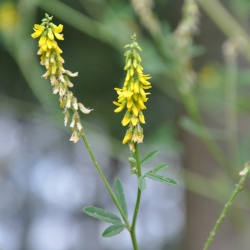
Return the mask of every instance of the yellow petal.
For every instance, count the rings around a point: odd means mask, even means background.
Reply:
[[[42,35],[44,36],[41,36],[38,43],[40,47],[44,44],[45,44],[47,39],[46,36]]]
[[[127,108],[130,109],[131,108],[133,104],[133,100],[131,98],[127,103]]]
[[[120,107],[121,105],[121,103],[114,101],[113,100],[113,104],[115,104],[115,105]]]
[[[136,127],[136,125],[138,122],[138,118],[134,116],[133,116],[131,120],[134,127],[135,125]]]
[[[54,33],[54,34],[58,40],[64,40],[64,39],[63,35],[56,33]]]
[[[134,115],[137,116],[138,116],[138,110],[136,106],[134,105],[132,109]]]
[[[35,24],[33,29],[34,29],[35,32],[31,35],[33,38],[36,38],[40,36],[44,30],[44,27],[38,24]]]
[[[144,83],[146,80],[143,76],[142,74],[138,74],[138,77],[141,83]]]
[[[122,143],[125,144],[132,138],[132,132],[133,131],[129,130],[127,131]]]
[[[49,38],[47,41],[47,45],[50,50],[52,47],[52,42]]]
[[[143,85],[145,85],[149,86],[151,83],[145,80],[143,83]]]
[[[134,93],[139,93],[139,83],[138,79],[137,79],[134,85]]]
[[[140,87],[140,93],[141,95],[146,97],[145,92],[143,89],[143,88]]]
[[[141,109],[146,109],[146,106],[145,106],[143,101],[141,97],[139,97],[138,103]]]
[[[123,93],[124,97],[131,97],[133,94],[133,92],[129,91],[124,91]]]
[[[55,27],[53,31],[55,32],[53,33],[58,33],[62,32],[63,28],[63,25],[61,24],[57,26],[55,24],[54,28]]]
[[[62,50],[57,46],[55,49],[58,53],[62,53]]]
[[[122,123],[123,126],[126,126],[130,121],[130,115],[129,115],[126,113],[121,123]]]
[[[138,100],[138,96],[139,95],[135,94],[134,93],[133,98],[136,102]]]
[[[124,107],[125,106],[121,106],[117,108],[113,111],[116,113],[118,113],[122,111]]]
[[[131,67],[129,71],[131,77],[132,76],[134,75],[134,69]]]
[[[49,29],[48,36],[50,40],[54,40],[54,36],[51,29]]]
[[[138,68],[136,68],[137,73],[143,73],[142,70],[141,70]]]
[[[145,119],[143,114],[144,113],[140,112],[139,117],[139,119],[141,123],[145,123]]]
[[[144,89],[149,89],[153,87],[151,86],[150,85],[146,86],[145,85],[141,87]]]
[[[42,45],[41,48],[44,52],[47,51],[47,44],[46,43]]]
[[[134,87],[134,83],[131,79],[130,84],[130,90],[133,91]]]

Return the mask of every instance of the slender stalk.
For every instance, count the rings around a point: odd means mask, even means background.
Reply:
[[[229,152],[232,157],[233,162],[238,168],[239,166],[239,148],[238,144],[237,127],[237,70],[238,72],[237,65],[237,60],[236,55],[230,56],[225,53],[226,65],[226,76],[225,83],[226,81],[225,87],[226,103],[227,101],[226,108],[226,124],[225,124],[228,131]]]
[[[82,138],[90,155],[93,162],[104,183],[111,197],[119,211],[126,225],[126,227],[130,232],[130,225],[116,197],[105,176],[100,167],[88,141],[84,132],[83,130],[82,137]]]
[[[140,204],[141,194],[141,190],[138,188],[136,204],[135,206],[133,218],[130,234],[131,234],[132,241],[134,246],[134,249],[137,250],[139,249],[137,243],[135,230],[137,218],[139,210]],[[137,175],[138,179],[141,175],[140,157],[139,154],[138,145],[136,142],[135,147],[135,153],[137,165],[137,169],[138,173]]]
[[[244,188],[244,184],[247,177],[249,176],[250,172],[250,167],[249,163],[246,163],[245,169],[242,172],[243,175],[236,187],[236,188],[233,193],[229,200],[226,204],[220,215],[218,220],[217,220],[215,225],[208,238],[203,249],[203,250],[207,250],[209,247],[224,217],[225,217],[228,210],[238,193]]]

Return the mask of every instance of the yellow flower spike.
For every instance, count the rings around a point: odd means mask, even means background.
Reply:
[[[34,26],[34,32],[31,36],[34,38],[40,37],[38,44],[39,48],[37,54],[41,56],[40,59],[41,64],[45,66],[47,70],[43,77],[45,78],[49,77],[53,91],[53,94],[59,94],[59,99],[60,107],[64,109],[64,115],[65,113],[64,122],[65,126],[66,126],[70,117],[70,110],[73,112],[72,121],[70,125],[72,128],[72,135],[69,141],[77,142],[82,135],[83,129],[78,111],[80,110],[82,113],[87,114],[93,110],[85,107],[82,103],[78,103],[76,98],[73,94],[68,88],[74,87],[73,86],[68,77],[76,77],[78,73],[73,73],[69,70],[65,70],[63,66],[64,60],[60,55],[62,52],[55,39],[56,38],[59,40],[64,40],[63,35],[59,33],[61,33],[63,29],[63,25],[56,26],[55,24],[51,23],[53,17],[49,17],[49,15],[45,13],[45,17],[42,21],[42,25],[36,24]],[[119,108],[123,108],[125,104],[119,104]]]
[[[150,82],[146,81],[151,77],[147,74],[143,74],[143,67],[139,64],[141,63],[141,59],[138,53],[141,49],[135,41],[137,36],[133,35],[131,38],[133,43],[125,46],[125,48],[129,48],[124,54],[125,58],[126,57],[124,70],[128,71],[127,72],[123,88],[121,89],[115,88],[118,95],[118,102],[113,102],[117,107],[114,112],[118,113],[122,111],[126,106],[127,110],[122,120],[122,125],[124,126],[128,125],[129,127],[124,138],[122,142],[124,144],[128,143],[130,149],[133,153],[135,150],[135,143],[141,143],[143,140],[143,130],[140,126],[140,123],[145,123],[145,118],[141,110],[146,109],[145,103],[148,99],[146,96],[151,93],[146,93],[145,90],[151,88]]]

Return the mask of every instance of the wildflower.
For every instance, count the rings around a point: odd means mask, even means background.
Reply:
[[[45,66],[47,71],[45,73],[42,77],[46,78],[50,78],[51,85],[53,88],[53,94],[59,94],[60,107],[64,109],[64,124],[66,127],[70,118],[70,110],[73,112],[72,119],[70,126],[72,129],[72,135],[69,141],[77,142],[81,136],[83,131],[83,128],[81,124],[80,117],[78,112],[78,108],[85,114],[89,113],[93,110],[86,108],[82,103],[78,103],[77,99],[69,89],[73,87],[73,84],[70,82],[69,77],[74,77],[78,76],[78,72],[73,73],[63,68],[64,59],[61,57],[62,51],[58,45],[56,39],[60,40],[64,40],[63,34],[61,34],[63,29],[63,25],[56,25],[51,22],[53,17],[49,17],[49,15],[45,13],[45,17],[46,18],[42,19],[42,24],[35,24],[33,28],[35,32],[30,35],[34,38],[40,37],[38,43],[39,49],[37,53],[40,57],[40,63]]]
[[[136,41],[136,36],[135,34],[131,37],[132,43],[124,47],[129,49],[124,54],[126,58],[124,70],[128,71],[127,72],[123,87],[124,88],[115,88],[118,95],[118,101],[113,103],[118,107],[113,111],[117,113],[120,112],[124,109],[128,109],[127,110],[121,122],[124,127],[128,125],[128,129],[123,140],[123,144],[128,143],[131,151],[135,152],[134,143],[141,143],[143,140],[143,130],[140,125],[141,123],[145,124],[145,119],[142,110],[147,109],[144,103],[148,101],[147,95],[151,94],[144,91],[152,87],[149,81],[148,81],[151,77],[147,74],[143,74],[143,68],[140,63],[141,63],[141,59],[137,51],[142,51],[137,42]]]

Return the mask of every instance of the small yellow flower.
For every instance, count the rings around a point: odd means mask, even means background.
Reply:
[[[45,28],[45,27],[42,26],[38,24],[35,24],[33,29],[34,29],[35,32],[30,35],[34,38],[35,38],[39,37],[43,32]]]
[[[62,34],[58,34],[61,33],[63,29],[63,25],[61,24],[58,26],[54,25],[53,28],[54,35],[55,35],[58,40],[64,40],[64,38]]]
[[[118,107],[113,111],[117,113],[121,112],[125,107],[127,110],[121,122],[123,126],[129,126],[129,127],[123,140],[123,144],[128,143],[131,151],[134,152],[134,143],[139,143],[143,141],[143,131],[140,125],[141,123],[145,123],[145,119],[142,110],[146,109],[145,103],[148,99],[146,95],[151,94],[144,91],[151,88],[151,84],[147,81],[151,78],[149,74],[143,74],[143,67],[140,65],[141,61],[138,51],[142,51],[138,44],[135,40],[136,40],[136,36],[134,35],[130,38],[133,40],[131,44],[125,46],[125,48],[129,48],[124,55],[126,57],[124,70],[128,71],[127,72],[123,87],[124,88],[115,88],[118,95],[118,101],[112,102]]]

